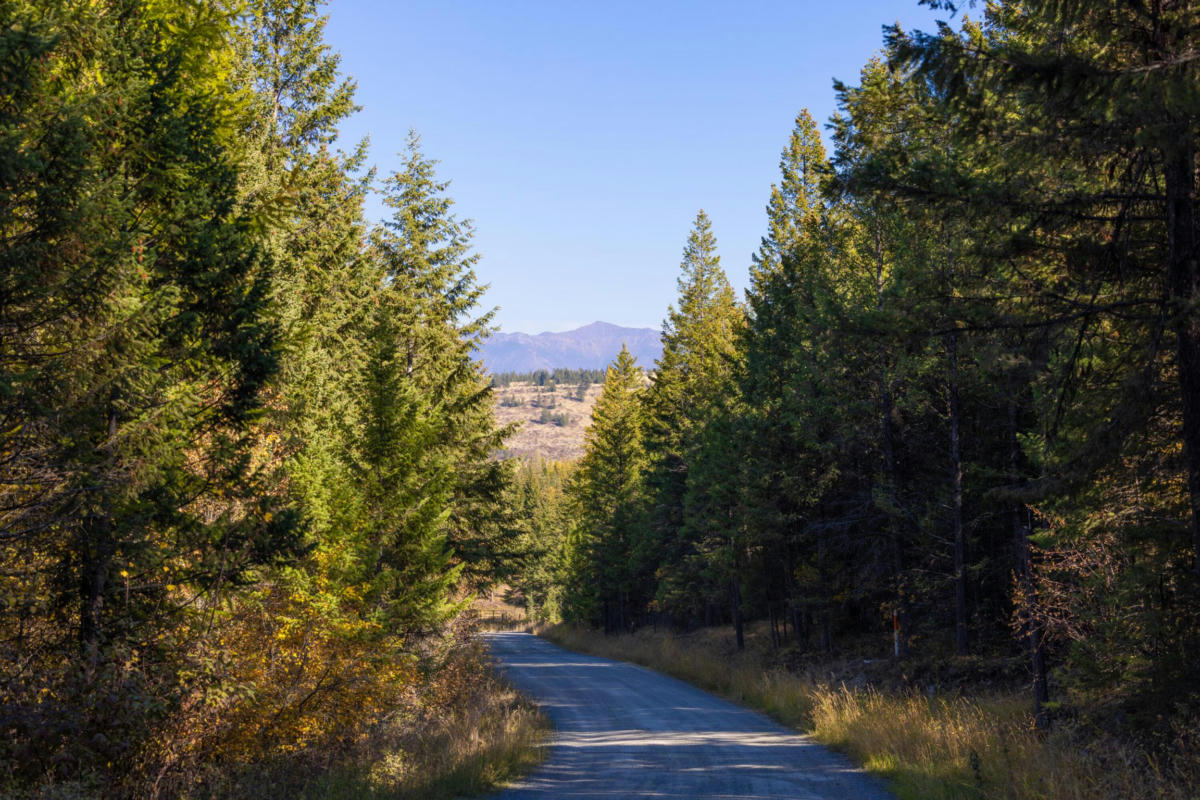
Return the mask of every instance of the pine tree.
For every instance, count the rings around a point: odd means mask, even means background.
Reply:
[[[464,564],[464,578],[481,585],[500,572],[513,544],[513,533],[504,514],[504,493],[511,478],[510,465],[491,458],[509,432],[494,425],[491,381],[472,356],[481,338],[489,333],[492,310],[473,316],[485,288],[477,283],[474,268],[479,256],[470,252],[471,223],[452,214],[453,202],[445,193],[449,183],[436,179],[434,162],[423,155],[418,135],[410,133],[405,165],[385,180],[385,203],[394,213],[372,236],[372,257],[382,270],[388,301],[401,329],[403,368],[428,399],[441,427],[437,438],[453,468],[454,485],[448,533],[450,544]]]
[[[646,396],[646,442],[651,458],[646,477],[648,512],[644,561],[655,565],[664,577],[657,588],[657,606],[677,614],[695,614],[727,586],[729,581],[719,580],[715,586],[705,578],[705,564],[697,544],[708,528],[703,513],[686,514],[689,483],[707,426],[718,414],[733,389],[734,343],[743,317],[721,265],[708,216],[700,210],[685,246],[678,281],[678,307],[671,306],[662,332],[663,350]],[[691,495],[698,498],[700,489],[693,485]]]
[[[515,508],[520,534],[518,545],[521,556],[520,570],[511,582],[524,596],[530,617],[556,623],[562,620],[563,593],[567,578],[565,570],[566,546],[573,523],[571,507],[565,493],[574,471],[572,462],[549,462],[537,460],[523,460],[518,464],[512,488],[510,504]]]
[[[363,577],[371,587],[367,604],[380,609],[386,629],[402,637],[424,634],[441,626],[458,610],[449,598],[463,567],[452,565],[453,554],[448,543],[449,520],[453,499],[451,450],[445,446],[434,406],[407,368],[407,331],[403,329],[394,305],[381,301],[374,316],[360,383],[356,388],[363,428],[356,432],[355,473],[365,501],[360,534],[363,550],[357,561]]]
[[[18,291],[4,293],[4,355],[5,417],[23,421],[6,447],[6,501],[5,574],[16,576],[17,604],[42,622],[14,639],[23,668],[5,673],[36,675],[23,689],[11,685],[13,708],[51,693],[60,699],[43,713],[22,715],[16,742],[41,741],[28,769],[37,771],[66,753],[83,770],[130,762],[155,718],[178,701],[184,685],[178,670],[187,623],[201,606],[215,607],[223,593],[258,567],[295,555],[294,519],[263,494],[251,460],[248,430],[276,364],[277,345],[267,309],[271,265],[257,226],[239,205],[241,148],[234,131],[242,110],[226,88],[235,54],[230,45],[231,18],[216,7],[171,3],[123,4],[119,14],[103,6],[72,6],[51,18],[25,4],[6,5],[4,25],[15,70],[6,70],[9,155],[23,182],[4,206],[6,281],[15,280]]]
[[[758,252],[752,258],[751,278],[755,281],[766,281],[766,275],[779,270],[782,259],[801,243],[805,236],[803,229],[807,220],[820,211],[821,181],[828,170],[825,151],[816,124],[806,107],[798,113],[787,145],[782,152],[779,163],[780,184],[771,186],[770,197],[767,208],[768,224],[768,235],[763,239]]]
[[[786,607],[800,640],[807,625],[802,621],[814,607],[821,619],[822,640],[828,646],[831,621],[829,604],[833,558],[822,536],[803,536],[806,522],[818,516],[814,510],[834,473],[831,426],[836,418],[837,402],[824,380],[832,373],[821,364],[828,354],[824,347],[832,335],[827,305],[836,295],[829,275],[836,241],[820,179],[829,171],[823,146],[811,115],[801,112],[781,161],[782,188],[773,190],[767,209],[769,233],[756,258],[747,295],[748,322],[739,345],[745,363],[737,375],[745,408],[745,524],[748,541],[761,558],[759,580],[769,604]]]
[[[936,209],[968,217],[992,270],[984,295],[1006,311],[1007,345],[1028,343],[1008,376],[1008,423],[1013,480],[1009,495],[1018,553],[1030,552],[1041,590],[1034,591],[1026,556],[1019,556],[1019,631],[1043,626],[1065,645],[1072,675],[1091,687],[1135,697],[1138,711],[1163,707],[1185,681],[1183,664],[1194,658],[1197,624],[1195,564],[1200,547],[1197,513],[1200,413],[1196,413],[1197,328],[1191,307],[1195,296],[1195,64],[1186,54],[1195,38],[1195,4],[1068,4],[1035,2],[989,6],[983,22],[927,35],[888,34],[891,60],[933,91],[937,111],[951,120],[949,143],[961,158],[891,173],[892,179]],[[1131,501],[1116,487],[1136,473],[1179,488]],[[1176,419],[1181,461],[1168,466],[1160,460],[1166,440],[1156,420]],[[1135,654],[1165,630],[1173,630],[1149,671]],[[1158,524],[1161,515],[1189,523],[1171,533]],[[1021,506],[1035,506],[1051,516],[1038,523]],[[1085,590],[1101,572],[1107,576],[1098,595]],[[1190,558],[1194,575],[1186,578],[1180,566]]]
[[[636,589],[635,572],[640,566],[635,560],[643,477],[646,459],[643,437],[644,417],[640,396],[644,390],[645,376],[625,346],[608,370],[603,391],[594,408],[585,437],[585,453],[567,490],[578,508],[578,529],[570,544],[564,615],[572,621],[603,625],[607,632],[627,631],[632,624],[630,594]]]

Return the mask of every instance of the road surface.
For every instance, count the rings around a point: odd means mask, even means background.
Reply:
[[[529,634],[497,632],[484,635],[505,677],[540,704],[558,729],[545,762],[521,782],[495,796],[495,800],[615,800],[619,798],[789,800],[892,800],[882,784],[853,767],[847,759],[766,718],[674,679],[634,665],[570,652]]]

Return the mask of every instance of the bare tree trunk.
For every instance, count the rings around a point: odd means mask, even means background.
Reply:
[[[790,609],[791,621],[794,637],[799,647],[803,650],[806,646],[802,613],[799,607],[794,600],[789,603]]]
[[[1030,605],[1035,599],[1029,536],[1031,532],[1031,517],[1028,507],[1022,503],[1014,503],[1012,514],[1014,545],[1014,569],[1019,595],[1017,602],[1019,626],[1018,634],[1029,655],[1033,679],[1033,701],[1035,721],[1038,728],[1045,728],[1047,724],[1045,705],[1049,700],[1045,656],[1041,631],[1030,610]],[[1018,399],[1010,375],[1008,420],[1010,453],[1009,458],[1010,474],[1015,485],[1021,481],[1019,468],[1018,413]]]
[[[1169,251],[1168,283],[1177,347],[1177,361],[1182,404],[1183,442],[1191,516],[1190,523],[1193,552],[1193,570],[1200,579],[1200,315],[1194,305],[1200,294],[1200,273],[1197,249],[1197,215],[1195,191],[1195,151],[1190,132],[1184,128],[1172,150],[1166,154],[1165,177],[1167,200]]]
[[[889,523],[889,542],[891,554],[897,621],[899,626],[898,643],[898,656],[908,656],[908,623],[909,615],[904,597],[903,546],[900,526],[895,514],[899,504],[897,493],[897,473],[895,461],[894,433],[892,426],[893,401],[885,373],[881,381],[880,425],[885,474],[889,503],[891,507]]]
[[[948,344],[950,375],[949,390],[953,524],[955,597],[955,632],[956,654],[967,655],[967,620],[965,554],[965,535],[963,519],[963,479],[961,457],[958,358],[958,331],[949,333]]]
[[[730,582],[730,598],[732,618],[735,631],[737,649],[740,651],[744,650],[744,628],[741,607],[741,593],[739,584],[735,577]]]
[[[899,506],[897,473],[895,455],[895,435],[892,423],[894,405],[886,360],[882,361],[878,375],[880,448],[883,456],[884,472],[890,509],[888,522],[895,597],[894,619],[897,625],[896,642],[897,656],[908,656],[908,613],[903,594],[903,546],[900,527],[896,518],[896,511]],[[885,280],[885,268],[882,231],[877,217],[874,226],[874,242],[876,274],[876,311],[882,311]],[[880,355],[886,359],[886,351]]]
[[[818,584],[821,599],[820,604],[821,646],[824,652],[828,653],[832,651],[832,632],[830,594],[825,566],[825,546],[823,541],[819,541],[818,545],[817,560]]]
[[[80,615],[78,636],[81,647],[85,652],[99,643],[102,632],[102,619],[104,596],[108,580],[112,557],[115,551],[112,535],[112,522],[105,513],[86,515],[79,529],[79,553],[80,557],[79,590]]]
[[[79,629],[79,640],[82,651],[90,650],[99,643],[102,633],[102,619],[104,596],[107,585],[112,560],[116,553],[116,543],[114,539],[113,522],[106,509],[102,509],[97,513],[90,512],[84,515],[79,530],[80,538],[78,552],[80,558],[79,589],[80,612]],[[108,467],[115,470],[115,454],[111,448],[119,429],[115,394],[110,399],[107,421],[108,444],[103,447],[108,451]]]

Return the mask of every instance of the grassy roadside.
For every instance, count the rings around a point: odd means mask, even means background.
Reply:
[[[772,666],[762,649],[751,648],[737,654],[724,636],[708,631],[691,637],[648,631],[616,637],[560,625],[539,630],[538,634],[567,648],[650,667],[764,712],[852,756],[869,771],[888,780],[900,800],[954,800],[970,798],[995,798],[999,800],[1094,800],[1101,798],[1183,800],[1196,797],[1200,782],[1200,755],[1188,759],[1187,773],[1165,774],[1151,758],[1111,738],[1081,735],[1063,727],[1046,736],[1035,731],[1027,698],[1019,693],[998,691],[976,697],[938,696],[835,685]]]
[[[264,800],[445,800],[478,795],[496,790],[533,769],[545,757],[542,745],[551,728],[549,721],[534,704],[495,674],[483,648],[466,648],[426,686],[410,707],[361,734],[358,741],[332,759],[294,754],[232,772],[215,766],[196,781],[197,790],[181,796],[189,798],[257,798]]]
[[[400,734],[399,747],[381,749],[379,757],[329,775],[307,797],[335,800],[355,800],[359,798],[398,800],[448,800],[490,792],[527,773],[542,760],[544,751],[541,745],[549,730],[549,722],[534,705],[498,679],[489,676],[488,683],[477,694],[478,704],[421,731],[407,730]]]

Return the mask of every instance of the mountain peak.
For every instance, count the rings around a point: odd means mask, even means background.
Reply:
[[[628,328],[601,321],[597,321],[574,330],[561,332],[545,332],[534,335],[522,333],[496,333],[483,342],[477,354],[491,372],[531,372],[541,369],[568,368],[603,369],[615,359],[622,346],[626,345],[642,367],[650,367],[661,354],[660,331],[650,328]]]

